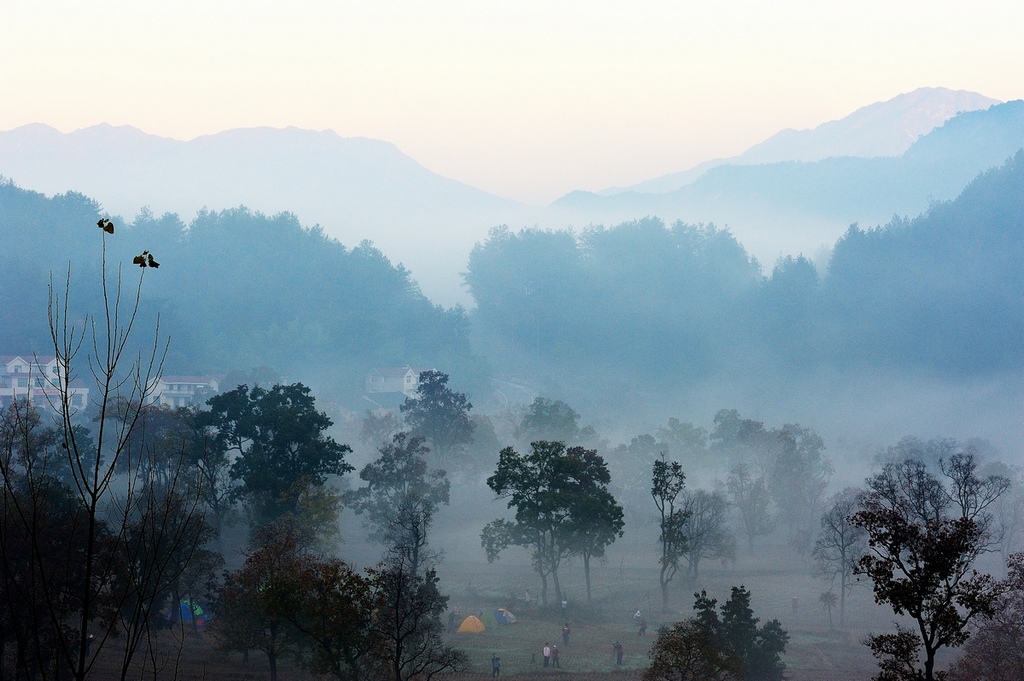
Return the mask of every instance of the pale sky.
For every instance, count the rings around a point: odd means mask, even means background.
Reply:
[[[537,0],[346,2],[299,0],[182,0],[159,3],[133,0],[0,0],[0,131],[39,121],[66,132],[100,123],[129,124],[151,133],[184,140],[237,127],[294,126],[390,141],[431,170],[497,194],[539,204],[573,190],[633,184],[713,158],[737,154],[783,128],[809,128],[844,116],[862,106],[925,86],[970,90],[1001,100],[1024,98],[1024,0],[902,0],[697,1]]]

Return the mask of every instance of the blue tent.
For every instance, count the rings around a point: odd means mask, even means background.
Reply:
[[[206,626],[211,619],[209,615],[198,602],[195,602],[188,599],[185,599],[180,602],[180,612],[181,620],[186,623],[194,623],[197,628],[202,628]]]
[[[500,624],[505,625],[514,623],[516,620],[515,616],[507,610],[502,608],[495,611],[494,614],[495,620]]]

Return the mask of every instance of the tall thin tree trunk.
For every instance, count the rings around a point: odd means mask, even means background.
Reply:
[[[590,555],[588,551],[583,553],[586,588],[586,592],[588,605],[592,602],[591,593],[591,584],[590,561]]]

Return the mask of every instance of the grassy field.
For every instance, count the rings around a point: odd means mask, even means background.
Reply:
[[[482,615],[489,629],[477,634],[446,634],[446,640],[466,652],[471,666],[454,681],[472,681],[491,677],[490,657],[497,653],[501,659],[501,676],[505,681],[569,675],[576,681],[637,681],[648,662],[647,652],[660,627],[690,616],[694,590],[706,589],[712,597],[727,598],[731,586],[743,584],[751,590],[755,615],[764,621],[777,617],[791,636],[785,657],[788,679],[795,681],[867,681],[877,670],[874,659],[861,643],[867,633],[891,627],[891,612],[874,604],[868,588],[859,586],[849,600],[847,629],[830,629],[828,615],[816,601],[823,585],[790,556],[766,552],[729,566],[708,565],[697,584],[674,583],[668,612],[662,613],[656,571],[649,567],[627,567],[627,560],[610,561],[593,569],[593,598],[589,604],[575,566],[567,566],[562,581],[569,601],[564,617],[552,596],[549,609],[536,604],[540,581],[526,564],[510,562],[459,561],[450,554],[439,570],[442,590],[450,595],[449,605],[459,621],[468,614]],[[170,662],[160,678],[183,680],[258,681],[268,678],[267,659],[256,651],[246,661],[239,655],[226,656],[216,651],[207,635],[190,636],[176,666]],[[560,648],[560,669],[543,668],[541,651],[546,641]],[[283,660],[279,674],[280,681],[310,681],[313,677]],[[492,614],[499,606],[512,610],[518,619],[513,625],[497,625]],[[640,608],[649,625],[646,636],[639,637],[631,615]],[[617,639],[626,649],[622,666],[615,664],[612,646]],[[567,619],[572,630],[568,646],[561,642],[561,628]],[[112,678],[112,670],[98,670],[97,679]],[[525,602],[528,590],[534,603]],[[173,654],[174,646],[168,645],[167,654]]]
[[[773,558],[765,554],[731,566],[709,565],[696,584],[674,583],[668,612],[662,613],[656,570],[649,568],[629,568],[611,561],[594,570],[592,602],[586,603],[585,591],[569,579],[576,575],[568,569],[564,580],[569,602],[564,618],[554,603],[548,609],[524,602],[528,588],[535,601],[537,578],[526,566],[447,561],[441,576],[459,620],[466,615],[483,613],[489,629],[479,634],[455,634],[448,639],[468,653],[473,674],[489,675],[491,654],[500,655],[502,677],[569,674],[632,678],[648,665],[648,649],[659,628],[690,616],[694,592],[702,589],[723,601],[732,586],[744,585],[752,591],[754,613],[763,622],[777,617],[792,637],[786,653],[787,677],[796,681],[848,681],[869,679],[878,668],[862,641],[869,632],[891,627],[891,613],[873,603],[869,589],[859,587],[848,601],[848,627],[841,631],[830,627],[827,613],[816,600],[823,588],[806,567],[783,555]],[[541,651],[546,641],[560,646],[560,670],[542,668]],[[512,610],[518,619],[514,625],[497,625],[491,615],[498,606]],[[649,624],[646,636],[639,637],[631,615],[639,608]],[[615,665],[612,648],[616,639],[625,646],[623,666]],[[563,618],[570,621],[571,634],[569,646],[560,643]]]

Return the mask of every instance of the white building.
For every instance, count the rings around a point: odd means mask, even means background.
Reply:
[[[420,374],[430,369],[415,369],[408,366],[399,368],[389,367],[373,368],[366,379],[366,393],[372,394],[377,393],[401,393],[408,397],[415,397],[420,383]]]
[[[213,376],[161,376],[154,387],[151,397],[153,403],[174,408],[204,404],[209,398],[219,392],[221,377]]]
[[[52,355],[22,354],[24,355],[0,355],[0,405],[6,407],[13,401],[18,399],[27,400],[38,409],[48,409],[58,405],[61,398],[59,369],[56,357]],[[73,409],[84,409],[88,402],[89,390],[81,381],[75,380],[68,389],[70,405]]]

